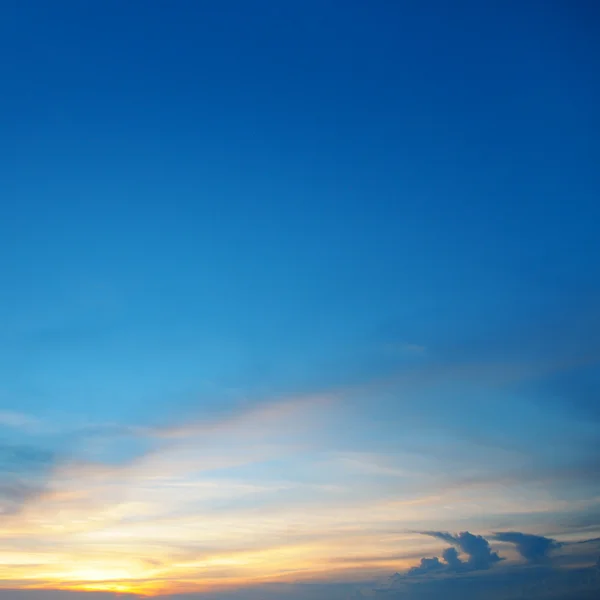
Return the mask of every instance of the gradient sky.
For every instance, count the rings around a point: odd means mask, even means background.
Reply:
[[[542,568],[547,578],[591,565],[600,551],[589,539],[600,537],[600,56],[598,4],[584,1],[481,2],[357,0],[47,0],[0,2],[0,199],[0,587],[23,599],[58,600],[69,590],[323,600],[369,597],[385,589],[387,597],[420,598],[444,585],[449,599],[472,579],[486,595],[497,580]]]

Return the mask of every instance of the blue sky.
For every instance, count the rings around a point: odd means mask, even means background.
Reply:
[[[13,524],[0,549],[11,568],[0,574],[1,587],[27,587],[15,564],[33,564],[28,576],[44,587],[156,592],[156,580],[173,582],[160,592],[180,591],[171,551],[185,554],[185,592],[196,591],[198,576],[243,587],[275,577],[262,554],[282,561],[276,576],[286,584],[303,576],[346,582],[409,569],[426,550],[441,556],[440,541],[410,531],[472,531],[490,536],[500,529],[568,539],[592,537],[600,530],[598,463],[600,212],[597,7],[589,2],[483,3],[235,0],[231,1],[29,1],[6,4],[0,30],[5,64],[0,97],[0,275],[3,281],[0,314],[0,501]],[[147,563],[120,568],[115,545],[125,534]],[[211,521],[199,564],[188,533],[200,515]],[[76,549],[82,564],[70,573],[59,568]],[[365,545],[355,558],[346,555],[349,543]],[[186,501],[177,489],[196,489]],[[158,549],[146,546],[153,529]]]

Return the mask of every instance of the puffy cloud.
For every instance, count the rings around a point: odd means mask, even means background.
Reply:
[[[422,534],[440,539],[452,545],[443,551],[442,555],[443,563],[438,557],[422,558],[419,565],[411,568],[407,573],[409,577],[442,572],[453,573],[486,570],[503,559],[496,553],[492,551],[488,541],[480,535],[475,535],[467,531],[455,535],[447,532],[427,531]],[[464,562],[459,555],[459,550],[468,557]]]
[[[563,545],[550,538],[514,531],[509,532],[503,532],[495,533],[493,537],[497,540],[514,544],[519,554],[530,563],[539,563],[545,561],[549,558],[549,554],[552,550],[560,548]]]
[[[428,531],[422,533],[443,540],[456,547],[462,552],[468,556],[467,562],[463,563],[469,570],[486,570],[503,559],[497,553],[492,551],[488,541],[482,536],[473,534],[467,531],[460,533],[456,535],[445,532]],[[451,560],[458,559],[457,555],[451,555]]]
[[[413,567],[409,570],[408,575],[414,576],[415,575],[420,575],[435,572],[443,571],[446,567],[439,559],[438,557],[428,558],[425,557],[421,559],[419,566]]]
[[[449,569],[455,571],[460,571],[465,569],[465,564],[459,557],[457,550],[453,547],[449,547],[444,550],[442,554],[442,557],[447,564]]]

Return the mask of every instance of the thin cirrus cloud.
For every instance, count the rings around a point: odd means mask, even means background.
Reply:
[[[258,576],[263,578],[351,576],[359,572],[371,577],[404,563],[408,569],[420,542],[405,532],[414,522],[432,526],[468,518],[473,509],[489,514],[524,511],[518,498],[498,497],[497,488],[461,486],[436,494],[436,464],[416,455],[386,455],[331,452],[313,424],[318,421],[328,431],[327,416],[336,404],[295,400],[288,407],[260,408],[226,418],[216,426],[187,426],[175,435],[155,435],[153,448],[132,460],[115,464],[71,459],[55,466],[45,496],[28,500],[19,515],[9,523],[5,534],[21,540],[36,538],[37,566],[16,569],[21,555],[12,548],[7,563],[15,578],[25,572],[35,586],[50,587],[58,584],[71,589],[168,590],[177,585],[192,590],[207,585],[218,586],[223,577],[241,584]],[[449,549],[442,554],[447,568],[457,572],[482,569],[495,563],[495,556],[481,537],[470,534],[451,535],[438,531],[430,535],[453,545],[466,556],[465,561]],[[557,510],[565,507],[533,494],[527,512]],[[357,490],[357,481],[370,482],[364,491]],[[363,563],[359,554],[381,557]]]
[[[3,442],[0,446],[0,514],[7,515],[18,511],[23,504],[33,500],[41,494],[56,458],[52,452],[28,445],[7,443]]]
[[[53,600],[95,592],[176,596],[184,600],[342,600],[387,597],[405,600],[543,596],[549,589],[591,590],[600,533],[600,436],[598,402],[600,351],[598,156],[590,132],[597,130],[597,40],[591,19],[572,3],[449,3],[240,1],[167,3],[163,2],[58,2],[43,12],[14,1],[0,21],[0,37],[11,66],[2,72],[9,94],[0,94],[0,115],[8,117],[9,170],[0,180],[0,283],[0,599]]]
[[[36,587],[149,592],[184,592],[259,581],[376,578],[397,569],[405,569],[409,577],[493,570],[500,558],[484,537],[469,533],[476,515],[478,527],[493,531],[499,517],[515,524],[524,518],[531,524],[560,513],[582,514],[596,502],[591,494],[574,501],[535,487],[540,481],[559,482],[567,475],[578,485],[588,471],[569,434],[562,441],[566,448],[560,468],[552,467],[541,447],[529,443],[527,435],[519,436],[514,449],[479,427],[468,428],[451,418],[455,411],[481,410],[469,399],[450,402],[444,399],[461,383],[492,394],[487,401],[501,419],[517,408],[513,398],[490,389],[537,377],[570,364],[558,361],[514,363],[514,369],[492,361],[453,363],[427,356],[427,361],[391,376],[287,398],[245,404],[216,416],[168,419],[162,424],[87,424],[67,430],[40,422],[39,431],[28,433],[28,443],[53,459],[23,468],[19,476],[27,483],[40,482],[36,492],[16,497],[0,543],[6,577]],[[388,409],[394,429],[366,441],[360,436],[376,422],[371,414],[376,408],[383,416]],[[427,556],[434,541],[448,544],[437,559],[427,558],[415,567],[415,555]],[[56,452],[42,449],[53,444],[51,432],[64,439]],[[3,427],[19,430],[28,419],[11,419]],[[540,406],[530,402],[526,409],[541,418]],[[466,532],[452,535],[443,531],[459,526]],[[430,535],[411,535],[416,526]],[[585,445],[587,438],[580,433],[578,443]],[[390,395],[398,406],[388,405]]]

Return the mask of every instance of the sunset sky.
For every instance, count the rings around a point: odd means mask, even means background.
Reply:
[[[600,584],[594,565],[600,553],[600,24],[599,4],[582,0],[510,2],[419,0],[6,0],[0,3],[0,282],[0,600],[92,600],[112,598],[114,592],[211,600],[343,600],[365,598],[513,598],[529,585],[541,599],[550,586],[584,594]]]

